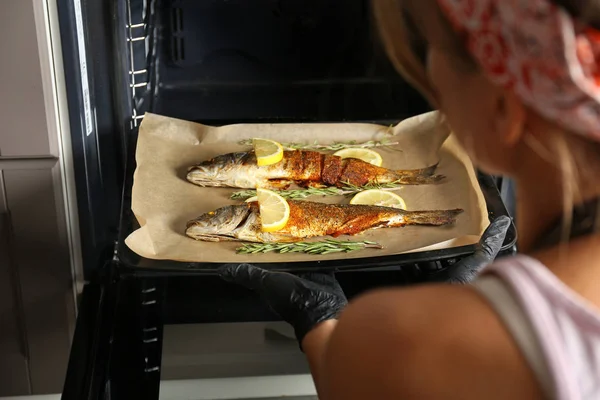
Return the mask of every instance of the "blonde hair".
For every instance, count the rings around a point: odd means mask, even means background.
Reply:
[[[415,43],[418,37],[415,33],[414,27],[407,26],[411,21],[410,16],[401,6],[399,1],[395,0],[373,0],[373,12],[382,41],[386,52],[393,65],[399,73],[425,97],[432,103],[435,103],[434,98],[427,79],[424,66],[424,60],[419,60],[416,55],[419,49],[411,49],[411,43],[417,46],[425,43]]]
[[[425,58],[423,54],[427,52],[427,43],[416,33],[416,25],[407,9],[403,8],[399,0],[373,0],[373,13],[383,45],[389,58],[396,70],[426,98],[435,107],[435,99],[426,74]],[[530,148],[544,158],[551,157],[550,162],[556,165],[560,171],[563,190],[562,191],[563,214],[562,219],[562,243],[568,243],[572,225],[572,218],[574,207],[581,198],[579,183],[584,177],[588,180],[593,179],[594,171],[593,165],[600,166],[600,144],[566,132],[557,128],[547,135],[548,139],[544,144],[536,140],[534,135],[525,135]],[[433,0],[434,7],[429,11],[440,15],[439,20],[447,34],[449,51],[453,52],[466,68],[477,70],[478,66],[468,53],[456,33],[452,29]],[[564,7],[575,16],[593,26],[600,23],[600,2],[581,2],[577,0],[561,0],[555,2]],[[597,219],[594,230],[600,230],[600,202],[598,202]],[[585,169],[592,169],[591,174],[581,174]]]

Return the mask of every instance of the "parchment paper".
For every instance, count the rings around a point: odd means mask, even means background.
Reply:
[[[457,246],[476,243],[488,224],[486,205],[478,184],[472,164],[456,140],[438,121],[438,113],[432,112],[405,120],[393,128],[371,124],[241,124],[213,127],[147,113],[140,127],[136,155],[137,167],[135,172],[132,196],[132,209],[141,227],[129,235],[125,243],[140,256],[153,259],[169,259],[188,262],[286,262],[371,257]],[[343,236],[338,239],[369,240],[379,242],[385,247],[381,250],[368,249],[344,254],[315,255],[297,254],[271,254],[239,255],[234,252],[241,243],[196,241],[184,235],[186,222],[204,213],[235,202],[228,198],[235,189],[198,187],[186,181],[185,176],[189,166],[220,154],[248,149],[237,142],[254,137],[270,138],[282,142],[328,143],[353,140],[361,142],[386,138],[390,142],[400,142],[391,149],[377,148],[384,160],[383,167],[395,169],[409,169],[426,167],[439,161],[437,172],[446,176],[444,183],[432,185],[406,186],[396,192],[405,199],[409,210],[464,208],[465,212],[459,216],[455,225],[443,227],[416,226],[380,229],[351,237]],[[343,203],[350,201],[342,196],[316,197],[309,200]]]

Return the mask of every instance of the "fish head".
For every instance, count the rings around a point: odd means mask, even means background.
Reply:
[[[230,205],[203,214],[197,218],[187,223],[186,235],[197,240],[210,241],[235,240],[235,231],[238,227],[242,226],[252,211],[250,204],[244,204],[240,205]]]
[[[205,187],[227,187],[250,188],[255,188],[260,177],[259,171],[255,171],[257,167],[253,153],[243,152],[239,152],[220,155],[189,168],[186,178],[189,182]]]

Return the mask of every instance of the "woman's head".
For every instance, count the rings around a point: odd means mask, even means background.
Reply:
[[[484,0],[457,1],[439,0],[374,0],[375,10],[388,52],[398,68],[442,111],[453,130],[477,164],[488,172],[518,176],[525,157],[542,156],[544,151],[551,154],[557,151],[554,147],[569,148],[569,152],[584,152],[600,161],[600,154],[588,151],[599,146],[582,136],[562,134],[571,130],[582,131],[578,123],[582,119],[548,118],[551,107],[538,106],[512,86],[502,84],[503,51],[496,42],[474,43],[469,30],[474,21],[466,21],[467,26],[460,26],[461,16],[453,15],[453,7],[471,7],[468,11],[475,14],[482,11],[472,8],[491,3],[501,6],[493,12],[514,13],[514,8],[526,3],[533,4],[537,1],[522,2],[507,0],[488,1]],[[582,9],[579,3],[593,3],[570,1],[567,8],[575,16],[594,20],[595,10]],[[501,27],[515,33],[511,38],[530,39],[529,32],[522,30],[516,17],[513,26],[508,24]],[[477,45],[484,46],[487,52],[477,51]],[[541,40],[556,40],[551,34]],[[540,4],[550,4],[543,0],[538,0]],[[543,103],[544,97],[535,100]],[[563,161],[556,160],[557,167]],[[511,19],[504,14],[504,20]],[[547,60],[541,60],[544,66]]]

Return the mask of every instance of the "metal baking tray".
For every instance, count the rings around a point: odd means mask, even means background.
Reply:
[[[390,256],[375,256],[375,257],[321,261],[315,255],[315,261],[301,262],[266,263],[260,265],[268,269],[288,271],[328,270],[335,271],[353,269],[362,269],[413,265],[418,263],[457,259],[474,252],[476,245],[469,245],[452,248],[403,254]],[[134,253],[125,245],[124,240],[130,233],[140,227],[131,209],[131,192],[135,167],[134,157],[129,157],[123,195],[120,232],[115,256],[123,267],[151,270],[170,271],[206,272],[213,273],[222,263],[195,263],[164,260],[152,260],[141,257]],[[485,198],[490,220],[502,215],[509,215],[503,203],[499,192],[492,177],[482,173],[478,173],[478,182]],[[512,223],[502,249],[507,250],[516,244],[516,228]],[[252,257],[248,256],[248,262],[252,262]]]

